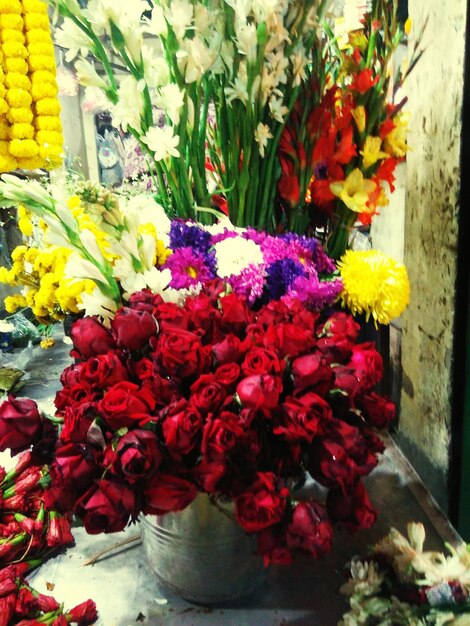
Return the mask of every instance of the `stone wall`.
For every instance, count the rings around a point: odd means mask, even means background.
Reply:
[[[466,0],[450,0],[445,3],[435,0],[409,0],[409,11],[413,24],[412,37],[416,35],[427,16],[429,20],[423,40],[426,51],[417,68],[410,77],[406,89],[409,100],[408,109],[411,115],[408,140],[413,149],[408,153],[407,166],[405,233],[404,259],[409,273],[412,290],[411,303],[403,318],[402,355],[403,380],[398,440],[444,510],[447,503],[447,475],[449,464],[453,327],[454,319],[458,201],[460,182],[460,145],[466,10]]]

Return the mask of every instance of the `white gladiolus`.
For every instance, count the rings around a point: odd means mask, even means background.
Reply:
[[[60,28],[55,29],[54,40],[58,45],[67,50],[65,54],[65,60],[69,62],[79,55],[86,57],[91,47],[91,42],[88,36],[69,18],[65,18]]]
[[[82,280],[87,279],[106,283],[107,279],[96,265],[89,261],[81,257],[80,253],[73,252],[69,257],[65,266],[64,273],[65,276],[72,279]]]
[[[154,127],[149,129],[142,140],[154,154],[154,158],[157,162],[170,156],[178,157],[180,154],[177,148],[179,144],[179,136],[173,134],[173,128],[169,126],[164,128]]]
[[[93,65],[87,61],[83,59],[78,59],[75,63],[75,68],[77,72],[77,76],[79,83],[85,86],[96,87],[104,90],[108,87],[105,82],[98,74],[95,69]]]
[[[245,22],[248,16],[250,15],[252,7],[252,0],[225,0],[225,3],[231,7],[234,10],[236,18],[241,21]]]
[[[167,21],[173,30],[180,44],[187,31],[192,24],[193,18],[193,4],[185,0],[172,0],[164,10],[164,13]]]
[[[133,76],[125,76],[119,85],[118,94],[119,99],[117,105],[110,105],[111,112],[113,117],[113,124],[116,126],[121,126],[125,131],[130,127],[140,132],[141,126],[141,119],[144,108],[144,103],[142,93],[145,84],[141,81],[137,82]]]
[[[152,290],[152,292],[161,294],[168,286],[171,280],[171,273],[169,269],[160,270],[154,267],[142,273],[147,287]]]
[[[117,308],[116,303],[111,299],[103,294],[97,286],[90,294],[86,292],[82,292],[80,296],[81,301],[77,305],[79,309],[84,311],[85,315],[90,316],[98,316],[102,318],[106,321],[112,319]]]
[[[158,96],[156,100],[157,106],[161,107],[168,115],[174,125],[178,125],[180,118],[180,112],[184,104],[184,99],[185,95],[183,91],[181,91],[177,85],[173,83],[169,83],[160,89]]]
[[[157,37],[159,37],[162,35],[166,35],[168,31],[167,24],[164,13],[162,7],[157,4],[153,4],[151,19],[144,22],[144,30],[148,33]]]
[[[279,98],[272,97],[269,102],[269,107],[271,115],[274,119],[280,123],[283,123],[286,115],[288,114],[289,110],[283,103]]]
[[[255,140],[259,146],[259,152],[261,157],[264,157],[265,153],[265,149],[268,143],[268,140],[273,137],[272,132],[271,134],[269,126],[260,122],[257,127],[255,131]]]
[[[253,63],[256,61],[257,53],[257,33],[255,24],[241,23],[236,25],[236,41],[238,52],[246,56],[248,63]]]
[[[145,81],[150,89],[155,89],[167,85],[170,80],[170,74],[168,65],[164,59],[156,56],[155,54],[155,50],[149,46],[143,45],[141,49],[142,61],[143,61]]]

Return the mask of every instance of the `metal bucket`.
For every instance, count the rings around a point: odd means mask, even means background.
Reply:
[[[260,585],[265,579],[266,571],[261,558],[256,555],[256,538],[246,534],[233,518],[233,505],[227,503],[219,506],[227,512],[225,513],[212,504],[206,494],[199,494],[191,505],[182,511],[161,516],[143,516],[142,521],[142,543],[149,563],[158,580],[172,592],[187,600],[202,604],[222,604],[248,594]]]

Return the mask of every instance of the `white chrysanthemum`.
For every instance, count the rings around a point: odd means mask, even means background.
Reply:
[[[244,239],[243,237],[238,236],[234,237],[230,237],[214,245],[218,269],[217,273],[222,278],[228,277],[234,274],[238,274],[249,265],[257,265],[263,263],[263,256],[259,245],[252,241]]]
[[[142,140],[154,154],[154,158],[157,162],[170,156],[179,157],[180,154],[177,148],[179,144],[179,136],[174,134],[173,129],[170,125],[164,128],[154,127],[149,129]]]

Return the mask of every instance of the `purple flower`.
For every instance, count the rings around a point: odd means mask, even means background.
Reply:
[[[169,268],[173,277],[169,286],[178,289],[185,289],[200,283],[204,284],[207,281],[215,277],[215,273],[211,268],[208,262],[208,257],[188,247],[176,249],[168,258],[163,268]]]
[[[263,300],[265,302],[272,300],[277,300],[287,293],[288,288],[294,283],[295,279],[305,275],[305,271],[303,265],[299,262],[288,258],[276,261],[267,267],[267,276]]]
[[[210,233],[204,230],[197,225],[187,224],[181,220],[173,220],[171,225],[170,234],[170,249],[175,250],[181,248],[190,248],[197,252],[204,254],[207,254],[211,245],[211,237]]]
[[[243,237],[248,240],[250,240],[260,245],[261,245],[264,240],[270,236],[266,232],[262,231],[258,231],[251,227],[248,227],[246,231],[243,233]]]
[[[297,277],[290,286],[287,291],[287,295],[298,299],[302,302],[308,304],[313,310],[320,310],[327,306],[332,305],[338,298],[343,288],[342,282],[340,278],[335,278],[331,280],[320,281],[316,271],[312,265],[307,271],[306,275]]]
[[[213,235],[211,239],[211,244],[214,245],[226,239],[235,237],[240,235],[237,231],[231,230],[224,228],[223,232]]]
[[[228,277],[227,281],[230,285],[235,293],[246,298],[251,307],[262,295],[265,282],[265,275],[264,266],[260,265],[250,265],[243,269],[239,274]]]

